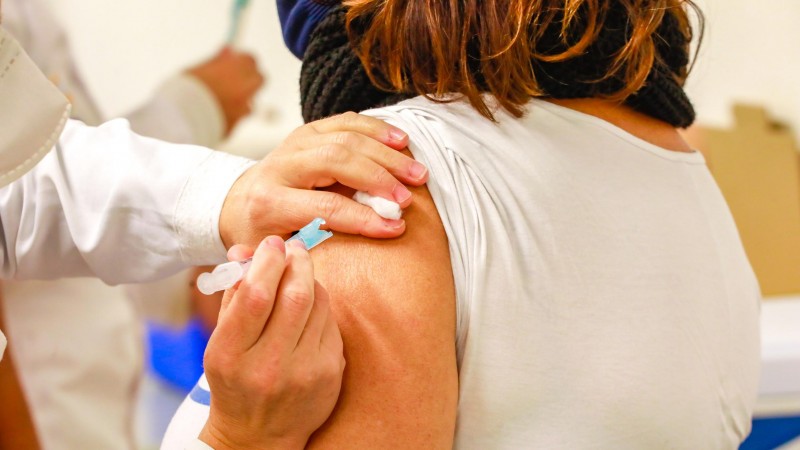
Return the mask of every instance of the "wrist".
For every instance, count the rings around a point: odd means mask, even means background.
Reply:
[[[224,201],[220,212],[218,224],[219,228],[219,234],[222,244],[226,249],[230,249],[235,244],[235,240],[232,235],[234,227],[234,221],[232,218],[233,212],[236,208],[234,205],[236,202],[235,198],[236,194],[234,185],[229,192]]]
[[[223,433],[216,432],[214,427],[211,426],[207,423],[200,432],[198,439],[215,450],[232,450],[237,447],[226,438]]]
[[[232,184],[221,206],[218,224],[219,236],[224,247],[228,249],[236,244],[251,244],[246,242],[241,242],[241,238],[236,235],[236,231],[243,228],[247,228],[250,224],[241,222],[247,218],[246,212],[248,193],[250,189],[251,182],[249,174],[253,169],[253,165],[244,171]]]
[[[263,449],[278,450],[300,450],[304,449],[310,436],[300,437],[280,436],[268,437],[262,436],[257,432],[263,430],[240,430],[240,434],[245,437],[239,438],[232,436],[238,434],[234,430],[228,429],[224,426],[215,426],[208,421],[199,434],[198,439],[215,450],[259,450]]]

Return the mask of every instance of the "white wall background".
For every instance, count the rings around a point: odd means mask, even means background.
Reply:
[[[696,0],[706,15],[706,33],[697,64],[689,80],[687,89],[698,110],[700,123],[712,125],[730,125],[732,120],[730,110],[733,101],[766,105],[773,117],[792,126],[800,138],[800,48],[800,2],[793,0],[754,1],[750,0]]]
[[[110,115],[120,114],[144,99],[165,77],[213,53],[222,43],[226,34],[231,0],[48,0],[71,33],[74,48],[90,87],[96,95],[103,110]],[[700,123],[719,126],[731,124],[730,106],[734,101],[766,104],[774,117],[793,126],[800,136],[800,29],[800,2],[793,0],[772,0],[765,2],[746,0],[697,0],[707,18],[706,34],[699,60],[687,88],[697,107]],[[274,0],[253,0],[243,37],[243,48],[255,53],[270,80],[257,101],[258,117],[239,129],[230,147],[240,151],[247,147],[268,147],[300,123],[297,84],[300,63],[283,47]]]

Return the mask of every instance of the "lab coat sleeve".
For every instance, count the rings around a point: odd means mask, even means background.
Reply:
[[[0,191],[0,219],[3,243],[1,274],[3,278],[40,279],[75,276],[96,276],[110,284],[147,281],[167,276],[191,265],[215,264],[225,260],[225,249],[219,236],[218,221],[223,202],[231,185],[254,161],[194,146],[171,144],[139,136],[130,131],[127,121],[119,118],[95,129],[74,121],[68,123],[56,147],[34,170]]]
[[[174,143],[194,144],[212,148],[216,147],[223,139],[226,124],[224,114],[218,101],[210,89],[197,78],[186,73],[171,78],[163,84],[149,102],[126,116],[134,132],[146,136]]]

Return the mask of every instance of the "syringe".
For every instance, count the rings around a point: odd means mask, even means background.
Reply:
[[[240,34],[244,11],[246,10],[249,5],[250,0],[234,0],[231,12],[231,22],[227,40],[227,44],[232,47],[237,43]]]
[[[231,288],[239,281],[243,279],[252,261],[252,258],[242,261],[234,261],[218,265],[209,273],[207,272],[200,275],[197,280],[197,284],[199,291],[207,296],[219,291]],[[333,232],[320,230],[320,226],[326,223],[324,219],[317,218],[299,230],[296,234],[286,241],[301,240],[308,251],[333,236]]]

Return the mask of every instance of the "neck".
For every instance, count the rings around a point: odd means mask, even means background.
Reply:
[[[558,105],[600,118],[647,142],[668,150],[680,152],[692,152],[692,149],[681,136],[677,129],[667,123],[644,114],[624,105],[603,99],[588,98],[584,99],[544,99]]]

